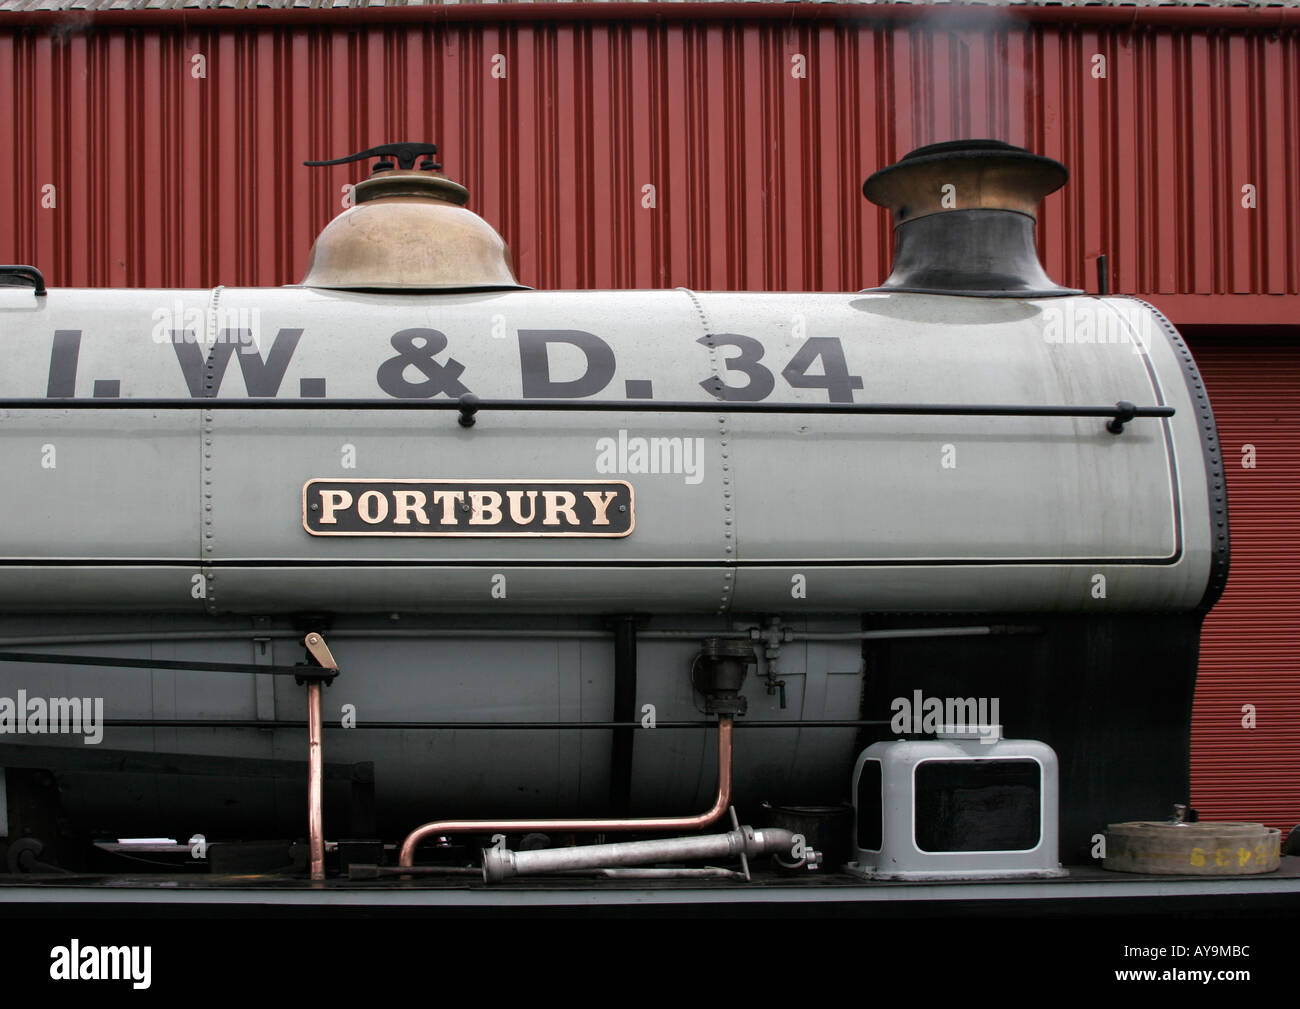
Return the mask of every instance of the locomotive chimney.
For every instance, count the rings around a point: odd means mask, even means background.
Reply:
[[[996,140],[962,140],[928,145],[912,151],[898,162],[871,174],[862,187],[867,199],[890,210],[894,220],[895,252],[892,273],[877,290],[985,297],[1049,297],[1082,293],[1059,286],[1044,272],[1035,248],[1036,211],[1043,198],[1065,184],[1069,175],[1063,163]]]
[[[513,274],[508,247],[498,233],[479,216],[464,207],[469,195],[466,188],[442,175],[434,144],[386,144],[333,161],[303,162],[310,166],[334,165],[378,157],[369,177],[353,187],[354,206],[334,218],[322,231],[313,245],[302,287],[346,290],[451,291],[494,289],[523,289]]]

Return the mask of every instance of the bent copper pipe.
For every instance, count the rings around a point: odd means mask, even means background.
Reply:
[[[322,686],[320,682],[307,683],[309,758],[308,816],[311,880],[325,880],[322,796],[323,765],[322,758],[322,707],[321,696]]]
[[[311,878],[314,882],[325,880],[322,796],[323,766],[322,753],[322,677],[331,680],[338,675],[339,667],[321,634],[317,632],[310,632],[302,640],[310,658],[326,672],[298,679],[298,683],[306,683],[307,694],[309,755],[308,810],[309,843]]]
[[[732,743],[733,721],[731,716],[720,716],[718,724],[718,793],[711,808],[702,814],[686,817],[643,818],[502,820],[452,820],[427,823],[417,828],[406,837],[400,849],[399,866],[412,867],[416,847],[422,840],[431,835],[479,832],[519,833],[524,832],[691,830],[711,825],[723,816],[731,802],[732,770]]]

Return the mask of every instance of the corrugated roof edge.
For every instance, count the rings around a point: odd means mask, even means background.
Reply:
[[[788,15],[800,8],[870,7],[1051,8],[1210,8],[1259,9],[1300,7],[1300,0],[0,0],[0,11],[13,12],[52,11],[221,10],[225,11],[331,9],[363,10],[409,8],[443,12],[475,7],[477,15],[487,17],[521,7],[558,14],[589,8],[629,8],[648,14],[665,7],[677,9],[721,7],[780,8]]]
[[[802,20],[851,19],[898,21],[919,18],[936,9],[977,20],[986,16],[1009,16],[1031,23],[1102,23],[1158,26],[1197,25],[1275,30],[1300,26],[1300,0],[1124,0],[937,0],[923,3],[910,0],[503,0],[210,0],[0,0],[0,23],[67,26],[70,20],[85,21],[85,27],[159,23],[182,19],[188,24],[344,23],[363,19],[373,22],[448,21],[463,22],[682,19]]]

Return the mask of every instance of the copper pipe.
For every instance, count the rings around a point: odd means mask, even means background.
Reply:
[[[399,866],[412,867],[416,846],[429,835],[494,832],[511,833],[532,832],[693,830],[711,825],[723,816],[731,802],[732,774],[732,743],[733,721],[731,716],[720,716],[718,724],[718,791],[713,806],[704,813],[687,817],[583,819],[493,820],[436,821],[419,826],[405,838],[400,849]]]
[[[309,762],[308,816],[311,874],[312,881],[325,880],[322,796],[323,765],[322,754],[322,711],[321,682],[307,683]]]

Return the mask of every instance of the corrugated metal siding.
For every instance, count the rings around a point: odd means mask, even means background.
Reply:
[[[1209,346],[1191,344],[1212,401],[1227,467],[1233,563],[1225,595],[1205,621],[1193,722],[1192,755],[1193,801],[1204,819],[1246,819],[1288,829],[1300,822],[1300,347],[1235,343]],[[1243,705],[1255,705],[1256,728],[1243,728]],[[1243,468],[1244,446],[1255,446],[1255,468]]]
[[[1064,160],[1074,174],[1068,188],[1046,201],[1040,241],[1050,273],[1065,284],[1096,289],[1095,255],[1109,255],[1113,290],[1154,295],[1232,293],[1300,295],[1300,34],[1048,26],[996,21],[993,32],[950,26],[941,10],[915,22],[510,23],[0,31],[0,106],[14,111],[0,126],[0,258],[40,266],[53,284],[126,286],[277,285],[300,279],[313,236],[339,209],[340,186],[358,177],[358,169],[308,170],[299,161],[351,152],[386,140],[431,138],[444,145],[446,170],[471,188],[471,205],[505,234],[522,282],[541,288],[692,286],[697,288],[846,290],[875,284],[886,274],[890,239],[887,217],[859,194],[865,176],[919,144],[965,136],[996,136]],[[1259,209],[1240,206],[1245,184],[1257,186]],[[1093,54],[1107,56],[1107,78],[1092,78]],[[41,209],[42,186],[56,186],[56,208]],[[495,53],[506,56],[506,79],[490,76]],[[806,80],[790,74],[796,53],[807,58]],[[190,75],[194,55],[206,57],[206,79]],[[654,210],[641,206],[645,185],[657,187]]]

